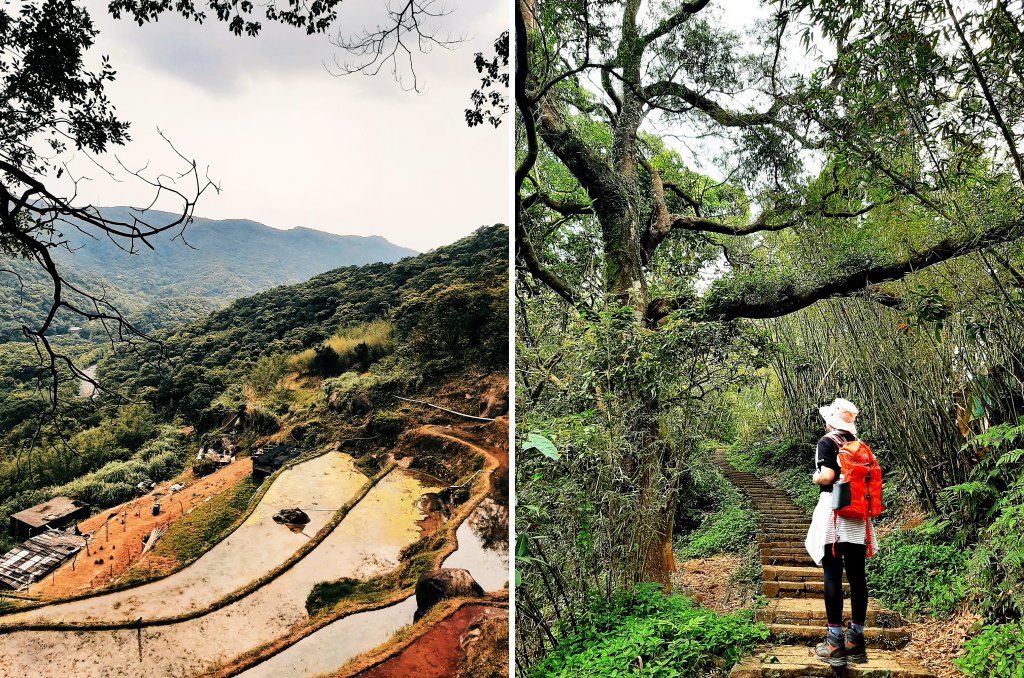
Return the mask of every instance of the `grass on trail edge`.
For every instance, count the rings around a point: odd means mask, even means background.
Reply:
[[[755,540],[757,527],[755,515],[749,502],[730,484],[722,477],[720,490],[722,494],[722,500],[718,509],[707,515],[697,529],[683,538],[677,553],[682,560],[707,557],[724,553],[741,554],[750,543]]]

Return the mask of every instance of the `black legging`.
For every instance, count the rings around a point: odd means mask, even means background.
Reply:
[[[841,625],[843,618],[843,571],[845,563],[846,576],[851,590],[851,621],[863,625],[866,619],[867,601],[868,595],[865,571],[866,545],[841,542],[835,545],[835,556],[832,555],[832,544],[826,544],[822,565],[824,572],[824,594],[827,617],[829,625]]]

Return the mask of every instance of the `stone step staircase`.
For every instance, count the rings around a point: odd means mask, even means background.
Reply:
[[[757,618],[767,626],[771,644],[760,648],[733,668],[729,678],[769,678],[834,677],[837,671],[813,656],[813,647],[824,638],[825,618],[822,571],[811,560],[803,545],[810,519],[785,493],[769,485],[755,475],[736,470],[726,460],[722,449],[715,454],[715,461],[728,480],[750,499],[755,509],[771,507],[770,512],[758,513],[758,546],[762,572],[761,592],[768,604],[757,612]],[[883,676],[890,678],[933,678],[933,674],[921,667],[901,650],[910,640],[910,632],[902,618],[896,613],[882,608],[870,599],[865,629],[869,660],[866,664],[850,664],[842,675],[850,677]],[[848,594],[849,588],[844,582],[844,589]]]

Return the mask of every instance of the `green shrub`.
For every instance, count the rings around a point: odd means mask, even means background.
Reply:
[[[748,504],[733,487],[726,485],[721,490],[723,499],[719,509],[706,517],[700,526],[692,533],[686,537],[680,554],[683,559],[702,558],[722,553],[739,553],[754,540],[756,533],[756,520]]]
[[[392,411],[377,411],[372,414],[369,425],[369,432],[374,435],[394,435],[400,433],[406,428],[407,424],[406,420],[400,413]]]
[[[901,612],[913,613],[946,614],[951,612],[964,600],[966,593],[966,574],[969,554],[956,544],[942,543],[942,533],[931,537],[926,528],[906,532],[896,531],[881,541],[878,551],[867,561],[867,575],[871,593],[887,605]]]
[[[986,625],[978,635],[968,640],[964,645],[964,654],[952,663],[969,678],[1024,678],[1024,664],[1021,660],[1024,655],[1024,625],[1017,623],[1013,624]]]
[[[801,469],[809,471],[813,461],[813,441],[806,441],[789,435],[773,442],[757,442],[744,445],[739,443],[733,445],[728,448],[726,454],[728,461],[739,470],[755,474],[761,470]]]
[[[660,678],[673,678],[698,675],[714,666],[727,671],[743,654],[768,636],[763,625],[753,622],[751,610],[722,615],[697,606],[689,599],[675,595],[664,595],[657,584],[640,584],[632,592],[620,592],[608,600],[597,600],[591,606],[586,623],[573,633],[567,633],[555,648],[530,671],[531,678],[577,677],[600,678],[638,675]]]
[[[277,417],[271,412],[257,406],[253,406],[246,416],[246,429],[251,432],[258,435],[268,435],[280,430],[280,423]]]
[[[982,534],[982,538],[977,545],[970,562],[970,581],[972,590],[976,593],[980,612],[991,619],[1018,619],[1024,616],[1024,525],[1024,504],[1009,498],[1000,503],[999,512],[993,521]]]
[[[288,367],[288,358],[280,353],[261,357],[256,363],[244,380],[245,385],[252,389],[258,396],[265,396],[272,391],[287,373]]]
[[[307,597],[306,606],[307,611],[311,616],[321,611],[330,609],[343,599],[350,597],[360,591],[361,580],[346,577],[335,581],[316,582]]]

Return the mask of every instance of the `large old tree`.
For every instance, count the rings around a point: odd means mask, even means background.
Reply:
[[[1022,234],[1024,166],[1020,156],[1024,57],[1021,9],[996,0],[966,6],[910,0],[875,3],[787,1],[767,3],[769,16],[744,37],[723,27],[736,7],[704,0],[676,3],[644,3],[639,0],[522,0],[516,3],[515,92],[519,129],[516,175],[516,262],[525,293],[540,294],[539,283],[590,322],[612,307],[647,332],[672,332],[710,322],[733,327],[743,319],[778,317],[831,297],[858,295],[898,308],[903,302],[888,283],[959,255],[1010,241]],[[667,407],[659,391],[622,379],[618,396],[642,414],[632,419],[634,458],[622,467],[622,486],[655,503],[661,523],[626,546],[638,554],[634,579],[667,582],[672,563],[672,478],[656,471],[672,465],[661,422]],[[711,247],[721,255],[695,271],[680,265],[679,251]],[[623,355],[627,374],[649,371],[641,355]],[[584,272],[568,253],[593,251],[595,268]]]

